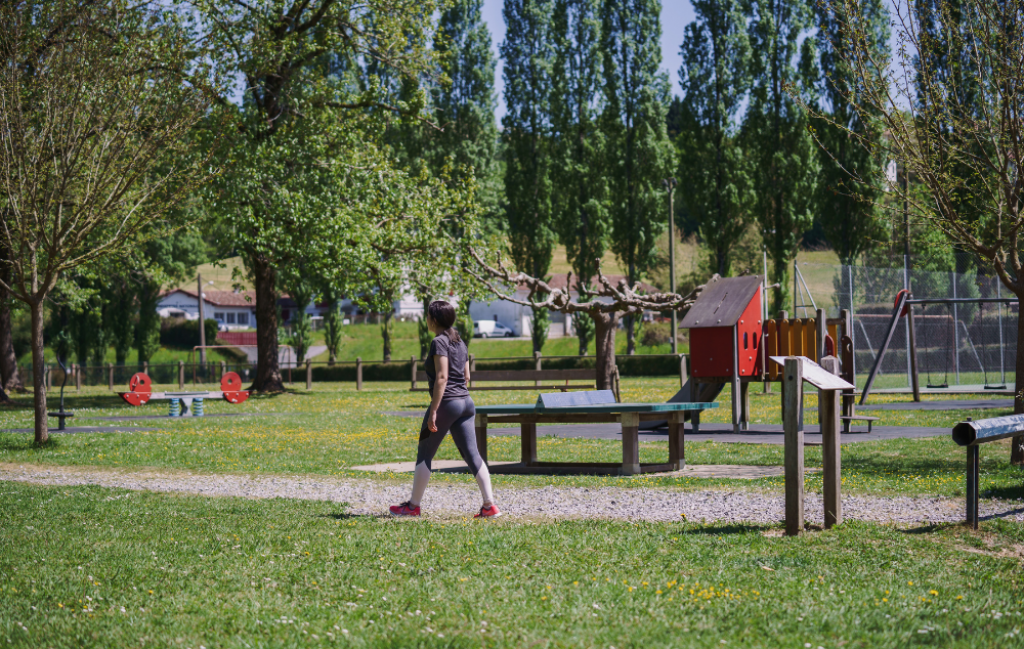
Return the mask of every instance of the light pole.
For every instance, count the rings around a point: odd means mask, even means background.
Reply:
[[[670,292],[676,294],[676,278],[674,254],[675,240],[674,213],[674,189],[678,183],[674,177],[663,180],[663,186],[667,190],[669,201],[669,255],[670,277]],[[670,337],[672,354],[677,354],[677,340],[678,312],[674,308],[671,313],[671,330]]]

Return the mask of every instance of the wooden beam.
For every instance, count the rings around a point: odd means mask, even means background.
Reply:
[[[488,415],[484,414],[475,414],[475,434],[477,443],[478,451],[485,464],[487,463],[487,437]]]
[[[783,385],[782,406],[784,430],[785,500],[785,534],[791,536],[796,536],[802,532],[804,523],[804,500],[803,399],[803,383],[802,360],[790,357],[786,359],[783,371]]]
[[[633,475],[641,473],[638,442],[639,420],[637,413],[622,413],[620,416],[621,420],[623,452],[623,458],[622,469],[623,475]]]
[[[818,403],[821,425],[823,462],[823,479],[824,525],[826,529],[841,524],[843,520],[841,494],[841,455],[840,434],[841,390],[819,390]],[[834,374],[840,373],[838,359],[832,356],[823,357],[821,364],[824,369]]]

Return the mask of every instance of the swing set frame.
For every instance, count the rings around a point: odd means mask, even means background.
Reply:
[[[865,404],[875,378],[881,366],[882,360],[891,342],[897,326],[904,316],[909,317],[909,352],[911,363],[911,378],[914,401],[920,402],[920,388],[917,364],[917,350],[913,307],[918,305],[941,304],[979,304],[989,303],[1014,304],[1020,303],[1017,298],[981,298],[930,298],[914,299],[905,288],[897,293],[892,314],[882,343],[871,369],[860,398],[859,405]],[[957,319],[954,315],[954,341],[956,337]],[[999,389],[999,386],[985,387],[989,389]]]

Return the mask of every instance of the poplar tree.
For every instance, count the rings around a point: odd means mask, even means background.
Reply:
[[[752,16],[749,29],[752,52],[752,89],[743,127],[743,135],[751,162],[756,214],[761,228],[767,253],[772,262],[769,279],[778,286],[773,291],[772,312],[784,309],[789,298],[791,265],[802,235],[812,224],[812,203],[818,166],[814,145],[807,131],[809,121],[806,111],[792,93],[806,97],[813,87],[814,69],[814,41],[810,37],[800,43],[800,35],[812,25],[809,5],[802,0],[752,0]]]
[[[610,210],[613,229],[612,250],[625,268],[630,285],[642,279],[656,261],[656,241],[667,226],[665,197],[660,185],[672,167],[673,152],[666,129],[669,88],[667,76],[660,71],[661,49],[660,2],[656,0],[606,0],[602,8],[602,41],[605,105],[601,121],[607,140],[605,159],[609,176]],[[626,316],[627,354],[635,353],[635,329],[633,316]]]
[[[433,47],[443,66],[444,80],[432,88],[431,96],[434,121],[441,130],[430,129],[432,136],[428,154],[434,175],[441,175],[446,164],[450,164],[454,178],[470,175],[476,179],[478,197],[487,221],[493,221],[499,206],[500,182],[497,161],[498,133],[495,117],[496,101],[494,86],[496,63],[491,52],[491,35],[481,16],[482,0],[456,0],[441,16]]]
[[[745,152],[738,141],[735,117],[749,87],[750,49],[743,6],[739,0],[694,0],[696,19],[686,27],[681,50],[683,61],[679,74],[684,97],[680,105],[680,133],[678,138],[680,178],[684,179],[678,192],[690,216],[697,221],[700,236],[710,256],[711,268],[721,276],[730,275],[733,248],[749,224],[750,182]]]
[[[551,206],[550,149],[548,121],[552,56],[550,44],[550,25],[553,8],[553,0],[505,0],[503,14],[506,24],[506,39],[499,48],[505,65],[503,71],[506,114],[502,119],[505,150],[505,195],[510,253],[517,266],[535,277],[546,277],[551,263],[554,240]],[[533,351],[541,351],[544,344],[548,309],[533,308]]]
[[[588,298],[597,269],[597,260],[604,256],[611,227],[606,200],[606,186],[603,167],[604,139],[598,122],[602,89],[600,70],[600,0],[556,0],[553,25],[554,68],[552,84],[551,117],[554,144],[552,179],[558,189],[553,200],[554,222],[576,279],[576,286],[582,300]],[[574,328],[579,339],[579,354],[585,355],[595,329],[592,317],[581,312],[572,314]]]
[[[818,217],[827,239],[844,264],[850,264],[886,235],[878,208],[885,190],[883,168],[887,161],[887,151],[883,144],[883,126],[877,115],[855,109],[849,98],[851,93],[856,93],[860,80],[848,62],[852,36],[843,17],[844,6],[823,2],[816,9],[818,33],[817,38],[821,79],[819,112],[823,115],[812,120],[816,137],[821,145],[818,152],[821,168],[816,202]],[[875,60],[886,60],[889,36],[889,17],[885,0],[862,0],[859,5],[868,44]]]

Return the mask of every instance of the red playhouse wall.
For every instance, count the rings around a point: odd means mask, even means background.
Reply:
[[[690,342],[691,372],[694,377],[731,377],[733,344],[732,326],[690,329]],[[762,332],[761,286],[757,291],[741,315],[737,327],[739,358],[738,364],[740,376],[761,376],[761,359],[760,348]]]

